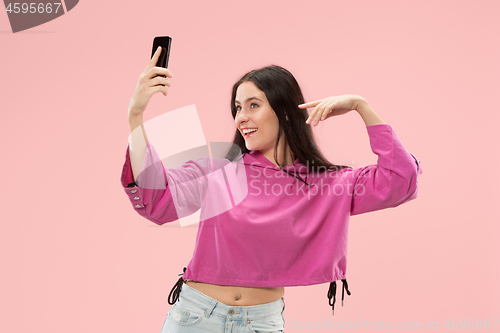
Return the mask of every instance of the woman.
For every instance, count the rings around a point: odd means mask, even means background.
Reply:
[[[283,68],[273,65],[249,72],[233,86],[231,107],[236,129],[234,143],[242,153],[231,150],[225,157],[230,161],[241,161],[245,166],[247,191],[241,201],[236,202],[239,193],[231,192],[233,203],[231,209],[200,222],[193,258],[169,295],[169,303],[173,305],[169,311],[162,332],[284,332],[284,287],[331,282],[327,295],[333,312],[337,279],[342,281],[342,301],[345,289],[350,296],[345,275],[349,216],[396,206],[416,198],[418,186],[417,179],[422,172],[419,161],[406,150],[391,127],[384,122],[360,95],[343,95],[305,103],[300,88],[292,74]],[[142,145],[132,139],[127,153],[122,175],[122,184],[139,214],[159,225],[179,219],[174,193],[192,204],[192,212],[206,207],[202,188],[186,188],[185,184],[210,172],[204,159],[186,162],[181,168],[165,170],[160,164],[170,189],[150,191],[136,181],[141,170],[145,174],[141,161],[160,160],[149,144],[142,123],[142,115],[152,95],[160,90],[166,97],[172,74],[170,70],[154,66],[160,53],[159,48],[141,75],[129,106],[130,133],[140,126],[145,139]],[[378,164],[356,169],[330,164],[320,152],[314,141],[311,127],[333,116],[344,114],[353,110],[358,111],[366,126],[372,149],[378,156]],[[307,107],[314,108],[308,117]]]

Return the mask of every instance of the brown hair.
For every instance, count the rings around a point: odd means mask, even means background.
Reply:
[[[353,167],[341,165],[335,165],[329,162],[318,149],[313,136],[311,125],[304,123],[309,116],[307,110],[299,108],[298,105],[303,104],[304,100],[302,92],[299,85],[294,77],[288,70],[276,65],[271,65],[262,68],[253,70],[244,75],[239,81],[235,83],[232,90],[231,105],[231,111],[234,120],[237,112],[235,102],[237,90],[240,84],[249,81],[253,82],[260,90],[264,92],[279,121],[279,125],[278,136],[275,148],[274,158],[278,166],[277,149],[281,133],[284,131],[285,139],[294,155],[300,162],[310,166],[316,173],[322,170],[331,169],[338,170]],[[250,153],[246,147],[245,141],[240,131],[236,129],[233,144],[239,147],[242,153]],[[236,149],[231,149],[225,157],[232,161],[240,154]]]

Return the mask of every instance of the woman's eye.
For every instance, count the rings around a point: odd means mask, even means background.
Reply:
[[[239,104],[237,107],[236,105],[236,111],[240,111],[241,107]],[[255,105],[257,107],[260,105],[253,103],[252,102],[251,107],[253,107]]]

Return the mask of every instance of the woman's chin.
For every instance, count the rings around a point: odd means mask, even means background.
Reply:
[[[248,150],[254,150],[256,149],[256,145],[252,144],[253,143],[246,142],[245,145]]]

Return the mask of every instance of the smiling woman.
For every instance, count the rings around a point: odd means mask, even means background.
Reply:
[[[222,332],[235,330],[249,332],[283,332],[285,325],[283,313],[285,287],[330,283],[327,294],[333,314],[336,297],[337,280],[342,282],[342,302],[345,290],[350,296],[346,277],[348,225],[350,216],[401,205],[417,197],[419,176],[423,171],[419,161],[404,146],[390,125],[386,124],[360,95],[335,96],[312,102],[305,103],[300,87],[291,73],[282,67],[272,65],[246,73],[232,88],[231,111],[236,129],[232,148],[225,156],[226,160],[242,162],[246,177],[241,184],[223,184],[238,201],[221,214],[200,220],[193,257],[170,292],[168,303],[172,304],[161,332]],[[160,161],[147,139],[141,116],[152,94],[161,91],[166,95],[172,73],[150,66],[141,77],[129,107],[130,132],[141,125],[145,143],[133,153],[127,151],[121,182],[134,207],[140,215],[159,225],[177,220],[179,216],[174,203],[177,198],[184,198],[190,213],[210,210],[214,201],[206,200],[207,192],[204,186],[196,186],[208,172],[203,159],[189,161],[179,168],[167,169],[160,163],[159,168],[147,168],[141,172],[160,172],[159,177],[167,183],[162,189],[143,188],[136,182],[138,166],[131,172],[130,159]],[[377,164],[358,168],[332,164],[322,155],[314,140],[311,125],[351,111],[356,110],[365,122],[372,150],[378,157]],[[226,180],[238,179],[230,167],[225,170]],[[153,77],[164,73],[168,78]],[[307,107],[313,107],[309,117]]]
[[[236,114],[235,119],[236,126],[245,140],[245,145],[248,150],[258,150],[267,158],[272,161],[277,143],[277,139],[279,131],[279,121],[277,116],[267,99],[263,91],[259,90],[253,82],[248,81],[241,84],[238,88],[235,101]],[[284,134],[282,131],[280,139],[280,143],[278,146],[278,155],[280,158],[279,164],[274,160],[275,165],[291,165],[295,159],[288,148],[285,154],[286,143],[284,140]],[[238,101],[243,100],[243,104]]]
[[[314,164],[313,168],[343,169],[350,167],[342,165],[335,165],[329,162],[319,150],[314,140],[311,126],[306,123],[308,116],[307,109],[302,109],[298,106],[304,103],[303,94],[297,81],[289,71],[279,66],[272,65],[259,69],[253,70],[244,75],[233,87],[232,91],[231,106],[232,115],[235,121],[236,133],[232,142],[240,148],[242,153],[248,153],[252,150],[258,150],[268,159],[277,166],[286,166],[292,164],[294,160],[309,161]],[[243,128],[257,128],[259,132],[246,137]],[[231,160],[237,157],[234,151],[226,156]]]

